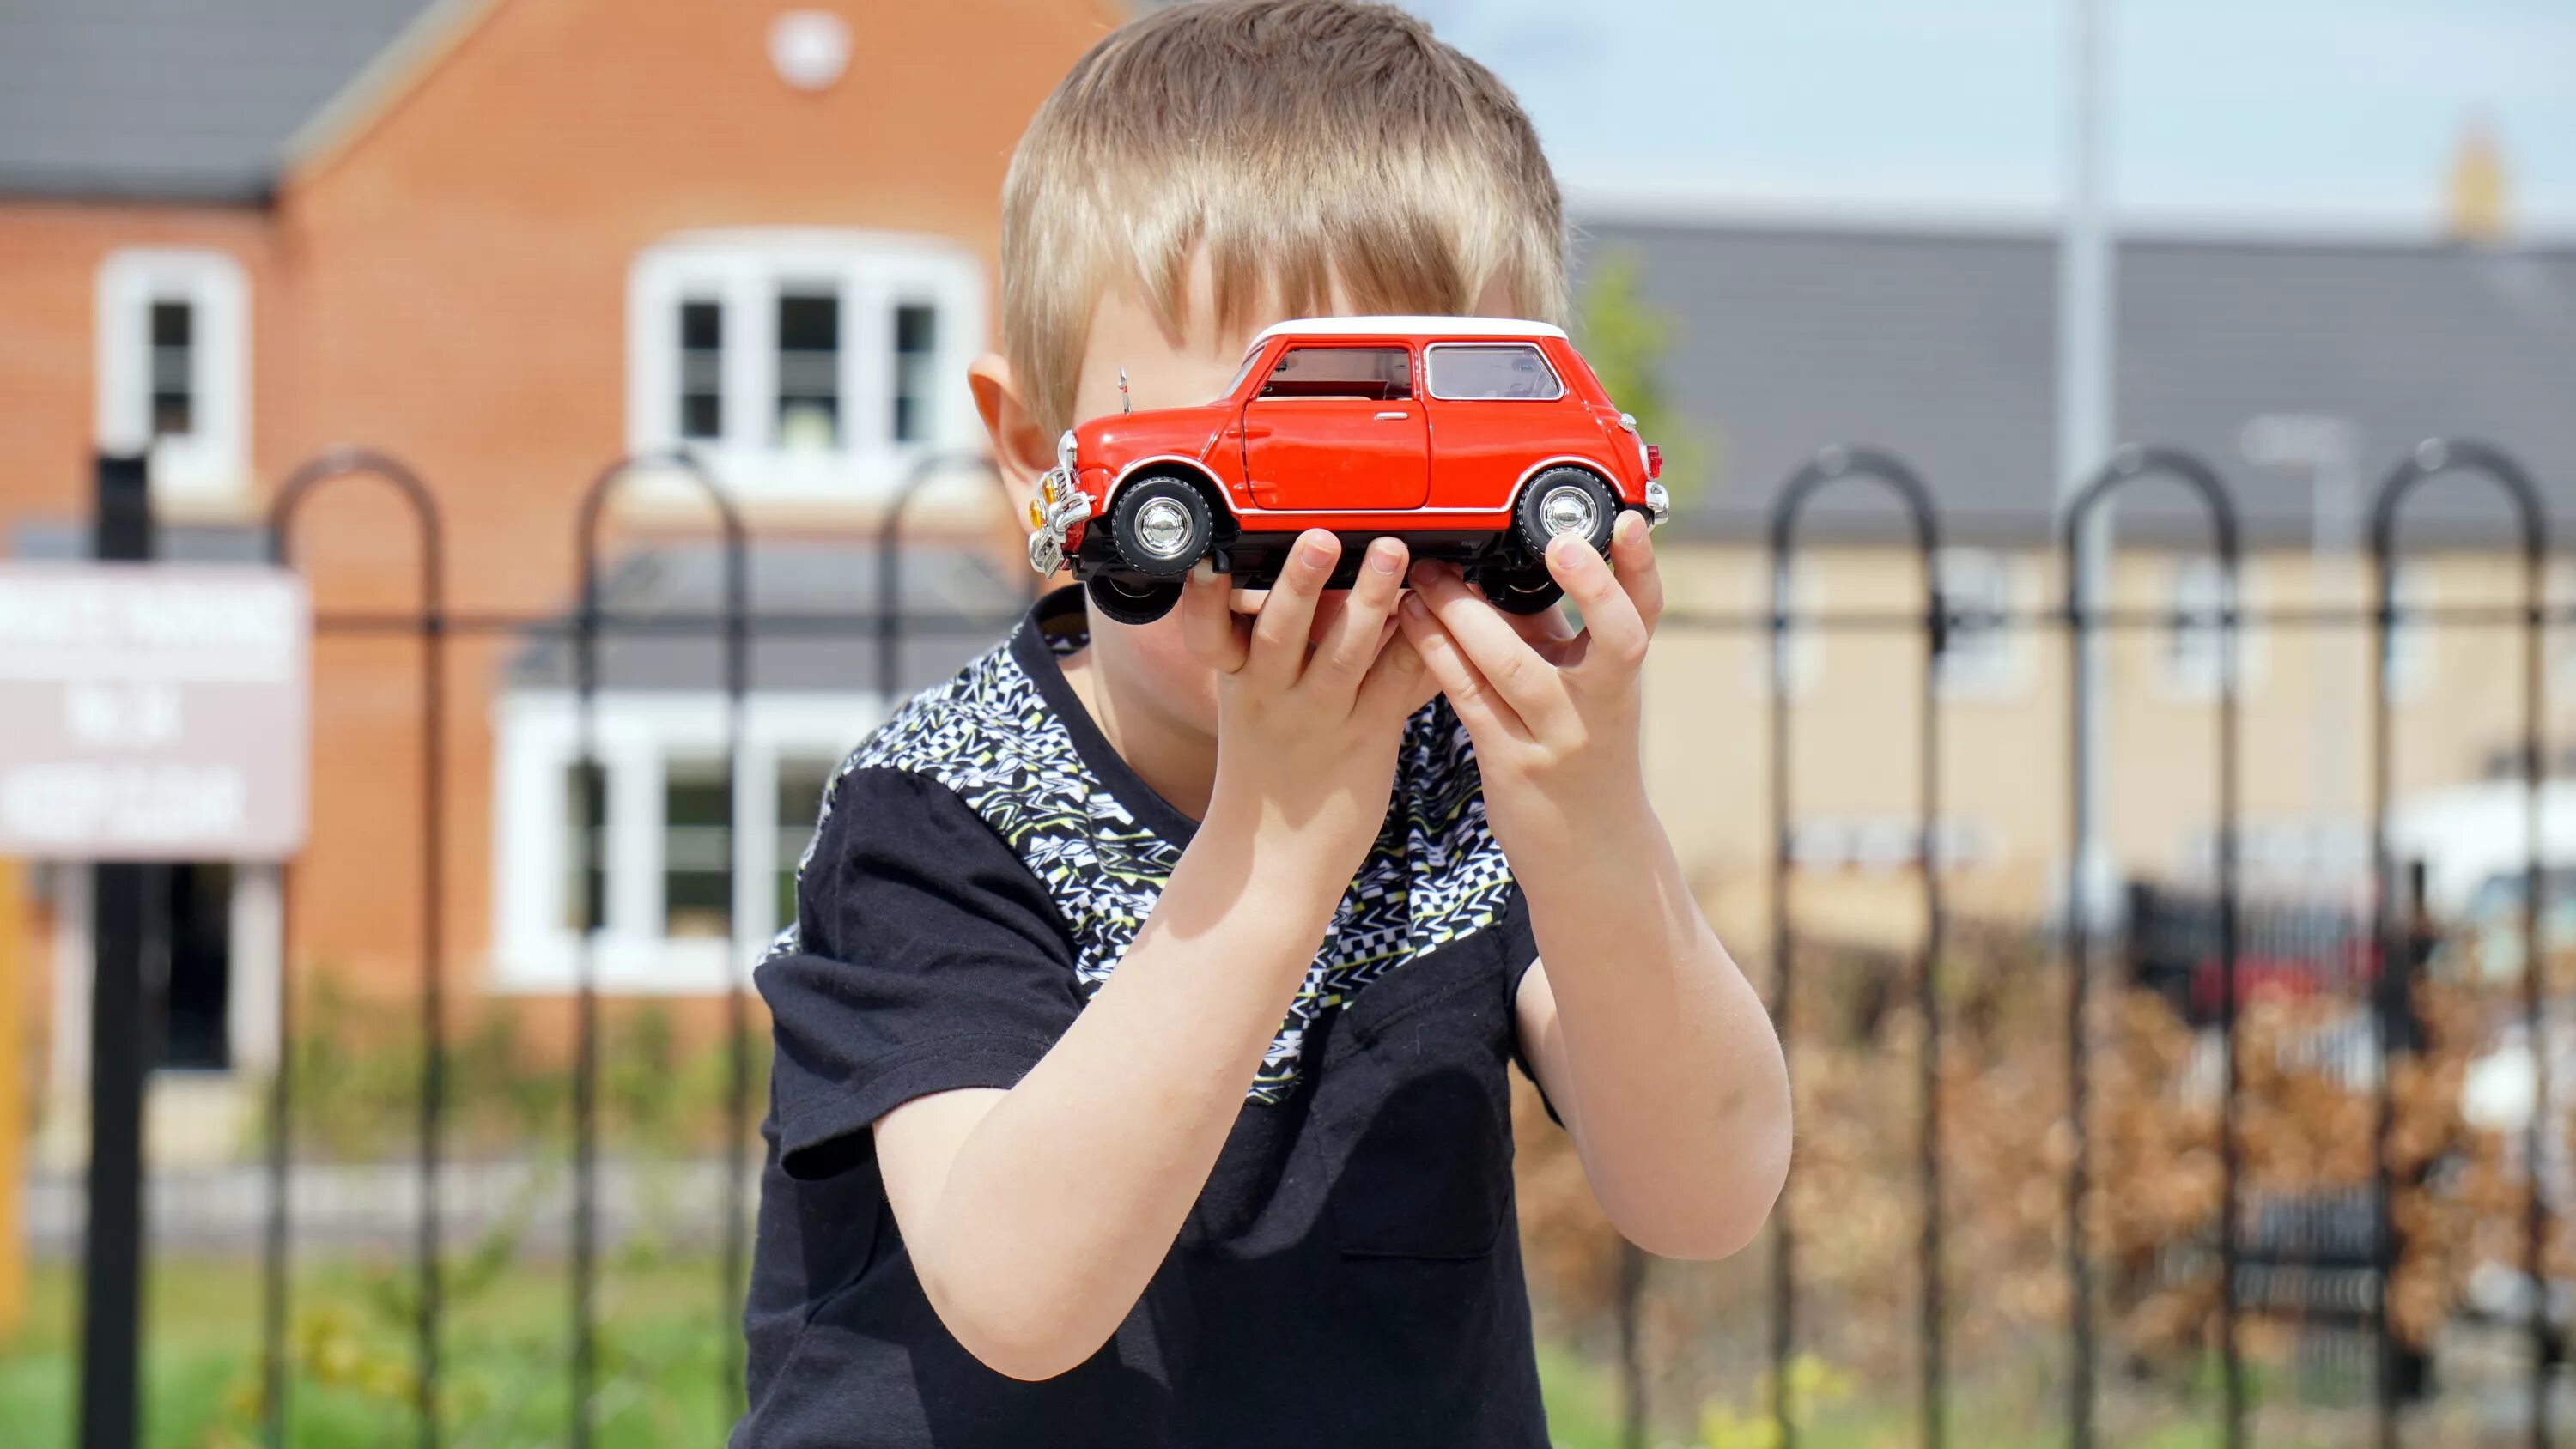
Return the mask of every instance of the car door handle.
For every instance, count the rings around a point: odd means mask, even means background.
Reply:
[[[1264,425],[1245,425],[1240,430],[1240,436],[1246,439],[1260,438],[1270,436],[1275,431],[1272,427]]]
[[[1383,421],[1388,420],[1407,420],[1410,416],[1409,412],[1398,410],[1391,411],[1380,411],[1375,414],[1375,420]]]

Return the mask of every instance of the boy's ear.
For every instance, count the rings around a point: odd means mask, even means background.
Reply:
[[[1039,477],[1054,461],[1054,440],[1045,436],[1017,394],[1010,363],[998,354],[984,353],[969,364],[969,385],[991,441],[996,465],[1016,513],[1025,508]]]

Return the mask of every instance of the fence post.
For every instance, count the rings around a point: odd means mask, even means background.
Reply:
[[[2081,543],[2090,515],[2116,492],[2143,477],[2166,474],[2183,483],[2204,505],[2221,568],[2217,858],[2221,977],[2222,1102],[2220,1115],[2219,1316],[2223,1378],[2223,1443],[2232,1449],[2244,1443],[2244,1390],[2237,1322],[2240,1178],[2236,1028],[2238,985],[2238,884],[2237,853],[2239,694],[2237,660],[2240,542],[2233,502],[2214,469],[2196,455],[2171,448],[2124,446],[2070,502],[2062,520],[2061,556],[2065,561],[2064,615],[2069,639],[2069,721],[2086,717],[2089,676],[2083,665],[2096,611],[2086,606],[2096,596]],[[2065,1212],[2073,1361],[2069,1391],[2069,1430],[2074,1449],[2088,1449],[2092,1442],[2095,1368],[2090,1260],[2085,1241],[2090,1169],[2087,1111],[2091,901],[2081,843],[2094,838],[2089,796],[2080,786],[2087,740],[2071,722],[2076,747],[2072,775],[2066,917],[2070,979],[2067,1030],[2071,1156]]]
[[[27,969],[28,922],[21,861],[0,858],[0,1347],[11,1343],[23,1325],[26,1250],[20,1208],[23,1185],[27,1115],[24,1101],[25,1041],[23,1014],[26,986],[33,973]]]
[[[687,477],[718,513],[723,546],[726,829],[729,881],[739,856],[741,746],[748,681],[748,584],[746,531],[730,495],[693,451],[673,447],[619,458],[595,475],[580,498],[577,517],[578,608],[574,639],[577,760],[584,793],[585,875],[601,868],[601,807],[595,736],[600,628],[599,542],[609,500],[618,485],[639,470],[668,467]],[[591,1444],[596,1381],[597,1141],[598,1002],[595,943],[603,910],[592,909],[577,940],[574,1184],[571,1290],[570,1441],[578,1449]],[[727,950],[728,1131],[722,1191],[725,1242],[719,1253],[720,1294],[729,1316],[740,1309],[746,1210],[743,1178],[750,1091],[743,951]],[[730,1350],[719,1356],[722,1402],[731,1410],[742,1392],[737,1358]],[[729,904],[729,943],[738,948],[740,925]],[[729,900],[737,906],[743,893],[737,881]]]
[[[292,525],[303,504],[321,486],[340,477],[366,473],[391,484],[413,514],[421,543],[419,635],[421,642],[421,927],[419,974],[424,1042],[417,1143],[417,1234],[414,1252],[421,1293],[414,1307],[415,1435],[425,1449],[434,1449],[441,1439],[439,1392],[444,1301],[440,1202],[447,1061],[444,977],[445,851],[445,633],[443,531],[435,499],[417,473],[396,458],[367,448],[339,447],[314,456],[282,482],[268,516],[270,562],[282,567],[292,564]],[[290,862],[280,870],[281,935],[276,1008],[278,1048],[270,1101],[269,1210],[263,1272],[263,1431],[272,1449],[286,1444],[289,1218],[294,1040],[291,979],[294,870]]]
[[[1921,677],[1917,771],[1920,791],[1917,843],[1923,877],[1924,939],[1915,985],[1924,1036],[1919,1062],[1918,1165],[1922,1203],[1920,1254],[1923,1436],[1928,1449],[1939,1449],[1946,1439],[1946,1384],[1939,1097],[1941,1031],[1937,982],[1944,919],[1938,854],[1939,746],[1936,671],[1946,644],[1946,618],[1937,578],[1938,526],[1930,491],[1907,463],[1879,449],[1836,445],[1825,449],[1788,479],[1773,507],[1770,532],[1772,685],[1769,738],[1774,845],[1771,884],[1775,985],[1774,1020],[1786,1062],[1790,1052],[1794,942],[1789,906],[1789,876],[1794,866],[1789,808],[1788,641],[1792,552],[1797,519],[1820,489],[1848,476],[1874,479],[1893,492],[1905,510],[1918,551],[1924,592],[1924,665]],[[1785,1191],[1774,1210],[1772,1396],[1774,1426],[1780,1449],[1795,1449],[1798,1430],[1790,1398],[1795,1286],[1793,1198]]]
[[[144,1102],[149,1061],[159,1032],[159,997],[145,971],[147,895],[162,867],[128,861],[93,865],[92,928],[95,956],[91,1013],[91,1138],[85,1238],[80,1430],[83,1449],[131,1449],[139,1428],[138,1373],[144,1210],[142,1197]],[[97,511],[94,552],[100,560],[141,562],[155,553],[145,459],[103,454],[96,459]]]
[[[876,684],[882,706],[889,711],[895,707],[900,686],[903,532],[906,515],[928,483],[943,472],[964,467],[990,467],[983,455],[970,453],[925,454],[912,465],[882,515],[876,535],[878,604],[874,622]],[[1044,583],[1025,573],[1020,576],[1034,586]]]
[[[2533,1110],[2526,1126],[2527,1181],[2524,1208],[2524,1270],[2530,1289],[2528,1328],[2532,1354],[2530,1444],[2538,1449],[2550,1443],[2549,1366],[2552,1343],[2544,1252],[2549,1216],[2539,1191],[2550,1099],[2539,926],[2543,906],[2540,851],[2540,791],[2545,772],[2543,745],[2542,595],[2548,524],[2540,493],[2526,469],[2502,450],[2473,440],[2439,438],[2423,441],[2385,477],[2373,501],[2370,526],[2375,579],[2371,681],[2375,712],[2371,793],[2377,962],[2375,989],[2380,1048],[2373,1144],[2375,1401],[2378,1442],[2390,1449],[2398,1443],[2399,1345],[2387,1298],[2398,1260],[2388,1150],[2395,1117],[2388,1061],[2392,1025],[2411,1012],[2403,971],[2392,969],[2401,949],[2413,950],[2413,922],[2397,923],[2396,863],[2391,832],[2393,749],[2389,674],[2395,612],[2395,538],[2400,507],[2411,492],[2431,479],[2455,472],[2483,475],[2505,493],[2515,512],[2523,561],[2521,742],[2525,779],[2522,1013],[2534,1074]]]

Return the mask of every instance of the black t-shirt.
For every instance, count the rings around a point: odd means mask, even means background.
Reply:
[[[750,1408],[732,1444],[880,1449],[1308,1449],[1319,1445],[1544,1449],[1545,1436],[1514,1210],[1506,1064],[1517,1058],[1511,995],[1535,954],[1522,901],[1485,823],[1479,777],[1456,715],[1438,701],[1408,723],[1387,824],[1345,897],[1195,1207],[1163,1265],[1111,1341],[1080,1367],[1026,1384],[988,1369],[957,1344],[927,1304],[888,1208],[869,1125],[901,1102],[946,1089],[1012,1086],[1050,1049],[1134,938],[1195,827],[1118,760],[1070,690],[1056,659],[1082,642],[1079,592],[1043,598],[1007,641],[902,708],[858,749],[835,778],[798,877],[797,918],[755,972],[777,1039],[747,1330]]]

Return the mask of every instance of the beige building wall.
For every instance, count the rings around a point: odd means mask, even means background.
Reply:
[[[1923,585],[1910,549],[1814,546],[1800,555],[1801,607],[1851,622],[1798,633],[1792,641],[1788,722],[1790,815],[1801,858],[1796,913],[1805,933],[1904,939],[1921,918],[1911,834],[1919,799]],[[1747,955],[1767,947],[1772,846],[1768,551],[1756,545],[1668,545],[1662,555],[1669,609],[1648,669],[1646,751],[1653,798],[1720,925]],[[2367,559],[2316,561],[2300,550],[2257,552],[2244,563],[2248,609],[2345,609],[2352,616],[2317,627],[2278,623],[2248,628],[2243,641],[2240,852],[2250,890],[2303,895],[2353,885],[2367,858],[2372,725]],[[1964,592],[1994,577],[2018,618],[1997,640],[1962,637],[1963,664],[1935,682],[1950,905],[1962,916],[2021,921],[2041,915],[2061,889],[2070,826],[2068,638],[2057,622],[2030,617],[2060,607],[2063,575],[2049,549],[1970,550],[1947,566]],[[2154,624],[2109,632],[2104,821],[2119,869],[2130,879],[2204,879],[2217,807],[2217,713],[2210,639]],[[2400,802],[2509,768],[2520,733],[2521,640],[2509,621],[2400,626],[2392,715],[2394,797]],[[2401,605],[2453,610],[2518,603],[2521,562],[2510,552],[2457,551],[2411,557],[2400,576]],[[2207,585],[2207,561],[2142,549],[2117,556],[2112,608],[2166,613]],[[2545,737],[2576,734],[2568,641],[2555,632],[2544,638]]]

